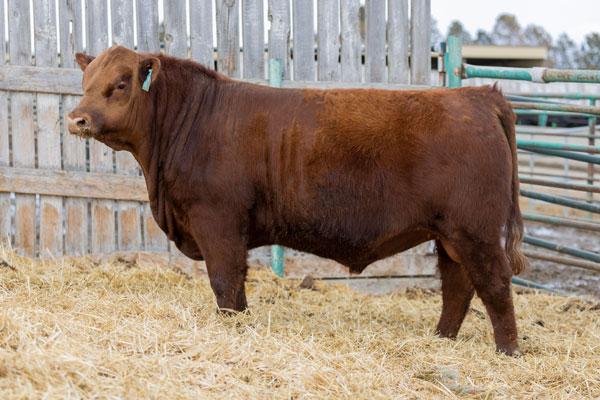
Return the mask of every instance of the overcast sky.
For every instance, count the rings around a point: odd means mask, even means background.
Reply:
[[[511,13],[516,15],[519,22],[522,26],[532,23],[542,25],[555,39],[561,32],[565,32],[578,43],[582,41],[585,35],[593,31],[600,32],[600,0],[431,0],[431,8],[433,17],[437,20],[440,32],[445,36],[449,23],[456,19],[460,20],[468,31],[473,34],[479,29],[490,31],[493,27],[497,15],[501,13]]]

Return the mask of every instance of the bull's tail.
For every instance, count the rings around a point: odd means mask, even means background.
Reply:
[[[528,261],[521,251],[521,244],[523,237],[523,222],[519,204],[519,190],[518,167],[515,127],[515,115],[506,99],[502,95],[502,99],[499,103],[498,116],[501,123],[509,145],[512,158],[512,202],[509,216],[506,222],[506,235],[505,250],[509,260],[513,273],[517,275],[523,271],[528,265]],[[495,84],[493,90],[500,93]]]

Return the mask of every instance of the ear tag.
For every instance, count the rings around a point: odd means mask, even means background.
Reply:
[[[147,76],[142,86],[142,89],[147,92],[149,91],[151,82],[152,74],[152,69],[149,69],[148,75]]]

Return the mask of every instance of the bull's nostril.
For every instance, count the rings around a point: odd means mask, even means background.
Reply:
[[[76,121],[76,125],[79,127],[85,127],[87,125],[87,121],[83,118],[77,118]]]

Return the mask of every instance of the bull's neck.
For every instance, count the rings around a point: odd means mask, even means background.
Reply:
[[[185,145],[191,135],[202,135],[202,126],[206,126],[204,120],[209,117],[212,103],[218,91],[219,82],[208,77],[191,74],[182,76],[180,68],[173,72],[168,68],[161,68],[161,77],[154,83],[150,91],[151,95],[151,114],[145,138],[142,145],[137,148],[134,154],[142,168],[147,186],[150,203],[153,213],[159,225],[167,234],[170,239],[174,240],[172,223],[163,182],[166,170],[172,166],[173,158],[177,148]]]

